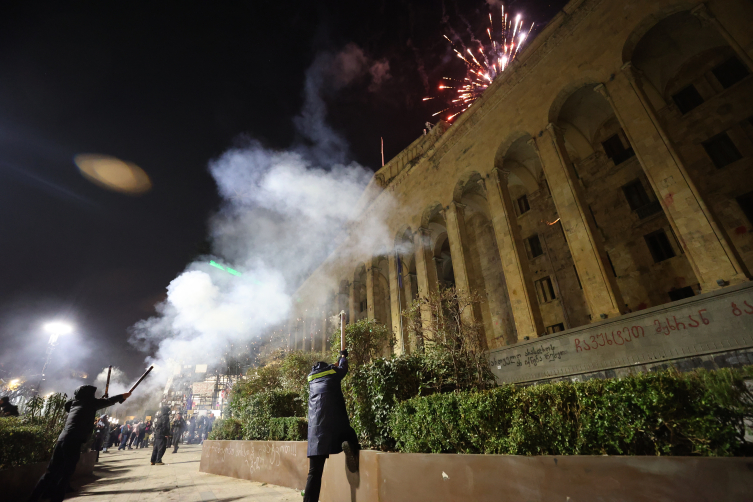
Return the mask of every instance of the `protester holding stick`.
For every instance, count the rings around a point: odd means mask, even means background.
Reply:
[[[321,480],[326,459],[332,454],[345,452],[347,468],[352,472],[358,471],[358,454],[360,447],[356,434],[350,424],[340,383],[348,371],[347,351],[344,347],[344,312],[341,312],[341,346],[340,357],[336,365],[319,362],[313,367],[308,377],[309,384],[308,421],[308,446],[309,470],[303,502],[318,502],[321,485]]]
[[[88,440],[92,433],[96,411],[125,401],[132,394],[129,392],[106,399],[95,399],[96,386],[85,385],[78,388],[74,393],[74,399],[65,403],[65,409],[68,413],[64,428],[60,435],[54,448],[52,456],[45,473],[38,482],[29,500],[33,502],[39,501],[43,497],[48,497],[53,502],[59,502],[64,499],[65,491],[74,472],[80,456],[82,444]]]

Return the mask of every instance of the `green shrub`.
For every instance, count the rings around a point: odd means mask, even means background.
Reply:
[[[49,460],[60,430],[50,429],[44,426],[26,423],[19,417],[5,417],[0,419],[0,470]]]
[[[753,417],[753,398],[743,379],[753,375],[749,367],[745,370],[723,370],[682,374],[673,371],[578,383],[545,384],[523,388],[508,384],[489,391],[440,394],[412,399],[396,405],[390,420],[391,433],[396,439],[396,450],[406,452],[496,453],[501,454],[548,455],[690,455],[723,456],[751,454],[750,445],[744,441],[744,420]]]
[[[241,421],[235,418],[228,418],[216,420],[208,437],[211,440],[234,440],[241,439],[242,435],[242,425]]]
[[[390,328],[372,319],[364,318],[345,326],[345,345],[349,353],[348,360],[351,367],[359,367],[384,355],[385,351],[391,352],[395,342],[395,338]],[[339,328],[330,335],[330,354],[333,363],[339,358],[341,333]]]
[[[22,417],[6,417],[0,418],[0,469],[15,467],[32,463],[43,462],[49,460],[57,439],[64,425],[67,414],[63,408],[67,399],[66,394],[52,394],[46,399],[36,396],[27,402]]]
[[[229,407],[233,417],[241,422],[241,438],[247,440],[266,440],[269,435],[269,425],[271,418],[305,416],[305,407],[297,393],[272,391],[259,393],[248,396],[243,396],[239,394],[232,394]]]
[[[300,417],[280,417],[270,419],[269,428],[269,440],[280,441],[306,441],[308,432],[308,423],[306,418]]]

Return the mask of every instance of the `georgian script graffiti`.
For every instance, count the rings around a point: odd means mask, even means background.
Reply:
[[[547,345],[532,346],[526,349],[524,356],[525,360],[524,364],[528,366],[538,366],[539,363],[548,362],[553,362],[562,358],[565,353],[565,350],[559,350],[551,343]]]
[[[508,366],[518,367],[525,366],[536,366],[540,363],[557,361],[567,352],[559,348],[550,343],[550,344],[535,345],[527,348],[524,354],[515,354],[507,356],[503,358],[498,358],[494,355],[490,360],[490,366],[500,368]]]
[[[251,473],[272,469],[281,465],[283,458],[287,456],[297,457],[297,444],[290,444],[267,442],[261,442],[251,443],[244,441],[234,441],[229,444],[225,442],[211,444],[211,455],[221,461],[225,461],[226,457],[241,458],[249,468]]]

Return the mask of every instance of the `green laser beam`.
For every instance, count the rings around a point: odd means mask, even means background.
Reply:
[[[209,265],[229,273],[232,275],[240,277],[242,273],[232,268],[218,263],[213,260],[210,260]],[[252,282],[257,285],[262,285],[264,284],[255,279],[252,279]]]

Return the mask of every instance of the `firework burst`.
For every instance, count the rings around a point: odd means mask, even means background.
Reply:
[[[450,121],[468,109],[483,93],[491,84],[515,59],[521,47],[527,39],[534,26],[533,22],[525,31],[522,15],[509,16],[502,4],[497,22],[493,13],[489,12],[489,25],[485,31],[486,38],[482,41],[474,38],[470,44],[466,44],[458,37],[456,43],[446,35],[442,35],[450,44],[457,57],[463,61],[466,67],[466,76],[461,80],[446,77],[442,77],[438,87],[440,95],[425,97],[422,101],[437,100],[444,102],[443,108],[432,115],[434,117],[445,114],[442,119]]]

